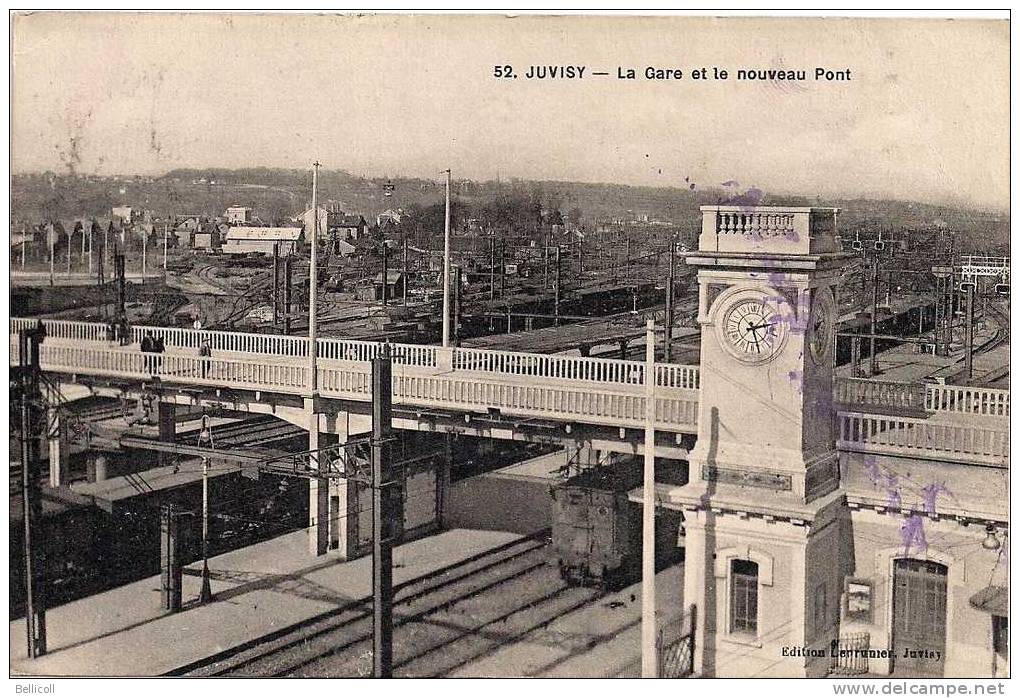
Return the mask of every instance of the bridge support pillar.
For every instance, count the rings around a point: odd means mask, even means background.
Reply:
[[[353,485],[349,480],[337,478],[321,478],[309,480],[309,550],[314,555],[323,555],[332,549],[337,551],[343,560],[354,556],[350,538],[349,488]],[[350,429],[349,413],[326,414],[313,412],[310,400],[306,400],[306,408],[309,412],[309,450],[322,449],[348,442]],[[324,468],[329,467],[325,459],[322,463]]]
[[[176,435],[175,408],[173,404],[161,400],[158,404],[158,437],[160,441],[171,442],[175,441]],[[176,456],[174,453],[159,452],[158,457],[158,463],[160,467],[171,466],[175,463]]]
[[[88,454],[87,473],[89,483],[101,482],[106,480],[108,476],[108,461],[107,456],[103,453],[92,452]]]
[[[49,463],[49,483],[51,487],[59,487],[67,483],[69,472],[69,460],[70,450],[61,416],[58,407],[47,407],[47,439]]]
[[[329,541],[329,493],[328,480],[325,478],[309,479],[309,551],[314,555],[323,555],[327,553]],[[320,415],[315,410],[314,399],[306,399],[305,403],[308,420],[308,451],[314,451],[322,447],[320,443]]]

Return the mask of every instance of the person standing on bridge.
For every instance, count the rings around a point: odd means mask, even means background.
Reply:
[[[165,350],[165,341],[163,335],[161,334],[156,336],[153,342],[153,350],[156,355],[155,360],[155,371],[157,374],[161,372],[162,364],[162,354]]]
[[[199,349],[199,353],[201,366],[201,378],[206,379],[209,366],[209,362],[207,359],[211,357],[211,349],[209,341],[206,337],[202,341]]]
[[[151,374],[155,374],[155,341],[150,333],[146,332],[141,341],[140,349],[144,356],[146,371]]]

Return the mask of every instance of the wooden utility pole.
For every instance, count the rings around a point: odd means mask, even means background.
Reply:
[[[877,320],[879,271],[879,262],[876,255],[872,261],[872,297],[870,319],[870,332],[871,336],[870,341],[869,376],[875,376],[878,372],[878,361],[876,351]]]
[[[124,254],[118,251],[115,254],[114,260],[117,285],[117,316],[122,325],[126,325],[127,320],[126,313],[126,263]],[[127,338],[121,338],[122,341]]]
[[[965,369],[964,374],[968,385],[973,378],[974,331],[974,306],[975,280],[966,288],[966,306],[965,349]]]
[[[555,250],[555,272],[554,295],[554,325],[558,327],[560,323],[559,318],[560,312],[561,290],[561,249],[558,244]]]
[[[277,242],[273,244],[273,289],[272,293],[273,321],[274,327],[279,321],[279,303],[280,295],[279,291],[280,279],[280,272],[279,243]]]
[[[402,267],[403,277],[401,285],[402,297],[402,304],[405,308],[407,305],[407,291],[409,275],[408,266],[408,244],[406,234],[402,241]]]
[[[453,315],[453,330],[454,339],[453,346],[459,346],[460,334],[460,326],[462,307],[462,279],[461,275],[462,271],[460,265],[454,266],[454,292]]]
[[[313,165],[312,201],[313,222],[311,234],[311,244],[309,282],[308,333],[309,340],[308,363],[309,376],[308,385],[310,396],[314,399],[317,392],[317,286],[318,279],[317,260],[318,234],[317,183],[317,177],[320,163],[316,161]]]
[[[664,362],[671,363],[672,338],[674,321],[674,296],[675,274],[675,239],[671,238],[669,243],[668,262],[668,270],[666,286],[665,311],[664,356]]]
[[[388,295],[387,291],[388,283],[388,250],[384,239],[382,246],[382,289],[381,293],[382,297],[382,305],[386,307],[388,303]]]
[[[49,251],[49,284],[51,287],[55,285],[54,272],[55,243],[57,235],[55,225],[51,224],[47,228],[47,235]]]
[[[442,347],[450,347],[450,234],[451,219],[450,204],[451,170],[446,169],[446,189],[444,232],[444,244],[442,278],[443,289]]]
[[[39,388],[39,354],[42,337],[38,328],[19,332],[19,361],[21,373],[21,449],[24,559],[24,579],[26,595],[26,617],[27,657],[36,658],[47,652],[44,590],[36,564],[35,534],[42,519],[42,502],[39,489],[39,469],[37,437],[35,431],[37,404],[40,399]]]
[[[283,266],[283,302],[284,324],[284,335],[290,335],[291,331],[292,284],[292,255],[288,255],[284,257]]]
[[[644,377],[645,389],[645,423],[642,513],[642,610],[641,622],[642,678],[657,678],[658,666],[656,647],[655,550],[655,432],[654,424],[655,384],[655,344],[654,321],[648,320],[646,326],[646,356]]]
[[[544,288],[549,289],[549,234],[547,233],[545,237],[544,254]]]
[[[505,251],[505,240],[501,236],[500,243],[500,298],[506,298],[506,274]]]
[[[489,240],[490,265],[489,282],[490,280],[489,295],[489,299],[494,301],[495,295],[495,239],[491,236]],[[546,285],[548,285],[548,268],[546,268]]]
[[[391,461],[392,379],[392,367],[388,344],[384,345],[379,356],[372,360],[372,448],[373,544],[372,569],[373,597],[373,665],[375,678],[392,678],[393,598],[392,567],[392,552],[396,523],[400,515],[400,493]]]

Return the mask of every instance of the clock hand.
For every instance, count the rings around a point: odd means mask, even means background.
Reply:
[[[758,335],[757,334],[757,330],[752,328],[752,335],[757,353],[761,353]]]

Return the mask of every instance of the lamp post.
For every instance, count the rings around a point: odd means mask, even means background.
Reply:
[[[213,596],[211,590],[208,562],[209,522],[209,469],[210,461],[209,457],[202,457],[202,550],[203,564],[201,580],[200,603],[207,603],[212,601]],[[198,445],[207,444],[209,448],[215,448],[208,414],[202,414],[201,427],[198,439]]]
[[[209,491],[208,487],[209,465],[209,458],[205,457],[202,460],[203,473],[202,482],[203,501],[202,520],[202,554],[203,558],[202,579],[200,597],[200,603],[206,603],[212,601],[212,596],[208,563],[209,519]]]

